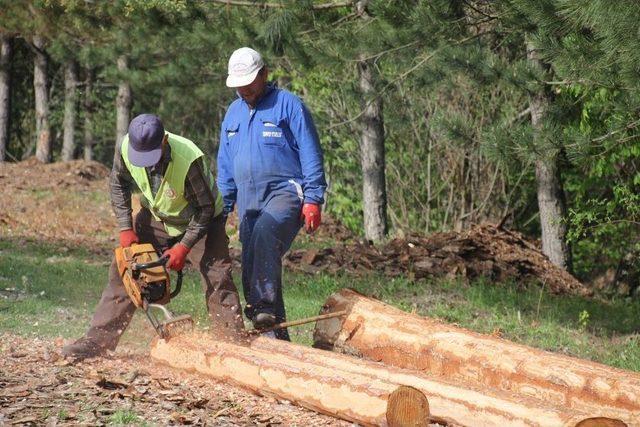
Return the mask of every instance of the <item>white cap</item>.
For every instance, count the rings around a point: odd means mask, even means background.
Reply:
[[[248,47],[243,47],[233,52],[229,60],[228,67],[228,76],[226,80],[226,86],[234,88],[248,85],[254,81],[259,71],[264,65],[261,55],[255,50]]]

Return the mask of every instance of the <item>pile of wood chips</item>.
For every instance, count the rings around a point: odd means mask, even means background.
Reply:
[[[436,233],[426,236],[413,236],[401,239],[395,239],[380,247],[360,242],[340,244],[330,248],[293,250],[286,256],[285,265],[289,268],[310,273],[327,272],[331,273],[346,272],[358,275],[366,275],[373,271],[379,272],[391,277],[406,276],[416,279],[431,277],[461,277],[467,280],[482,277],[501,282],[512,281],[516,283],[529,282],[541,283],[554,294],[566,294],[590,295],[592,291],[564,270],[553,265],[537,246],[518,233],[484,223],[463,233],[451,232]]]

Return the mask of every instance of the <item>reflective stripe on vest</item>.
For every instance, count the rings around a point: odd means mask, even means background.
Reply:
[[[203,155],[202,151],[191,141],[183,137],[167,132],[169,144],[171,148],[171,160],[168,165],[161,184],[154,199],[145,168],[136,166],[130,163],[128,157],[128,134],[124,137],[121,148],[122,157],[125,165],[142,193],[141,204],[150,210],[155,219],[163,223],[166,231],[170,236],[174,237],[184,233],[191,218],[184,218],[181,214],[188,206],[188,202],[184,196],[184,187],[187,174],[192,163]],[[204,172],[212,192],[216,195],[214,217],[222,211],[222,202],[221,197],[218,193],[213,176],[205,165]]]

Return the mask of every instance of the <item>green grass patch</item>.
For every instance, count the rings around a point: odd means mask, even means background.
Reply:
[[[129,410],[119,410],[115,412],[108,418],[107,425],[120,426],[131,426],[129,425],[144,426],[148,424],[134,412]]]
[[[374,274],[363,278],[350,275],[310,275],[284,271],[285,299],[289,320],[317,315],[328,295],[342,288],[349,287],[387,302],[404,310],[434,317],[478,332],[499,334],[508,339],[536,347],[586,358],[622,368],[640,371],[640,302],[621,299],[606,300],[588,299],[571,296],[555,296],[536,286],[525,287],[514,284],[494,284],[482,279],[469,284],[449,280],[413,281],[403,278],[389,278]],[[91,255],[88,251],[35,243],[0,240],[0,330],[23,335],[72,338],[82,335],[86,329],[107,280],[110,257]],[[197,272],[191,270],[186,273],[181,294],[170,305],[175,312],[192,314],[199,329],[207,329],[209,324],[200,277]],[[123,337],[123,343],[142,349],[146,347],[155,334],[140,311]],[[293,341],[307,345],[311,344],[313,323],[290,329]],[[236,284],[240,290],[240,281],[236,275]]]
[[[53,336],[77,336],[83,329],[82,325],[88,322],[91,311],[98,299],[102,288],[106,282],[107,269],[105,259],[95,259],[86,251],[33,243],[0,240],[0,330],[7,330],[22,334]]]

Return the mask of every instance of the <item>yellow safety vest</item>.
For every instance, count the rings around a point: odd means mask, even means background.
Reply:
[[[184,187],[187,174],[190,167],[193,162],[205,154],[191,141],[181,136],[167,132],[169,144],[171,148],[171,160],[168,165],[161,184],[154,198],[153,197],[147,174],[144,167],[139,167],[131,164],[128,158],[128,149],[129,141],[128,134],[124,137],[121,147],[122,157],[125,165],[142,193],[141,204],[150,210],[155,219],[162,222],[167,233],[173,237],[184,233],[191,219],[191,213],[186,216],[188,203],[184,196]],[[216,187],[214,178],[208,168],[204,166],[204,173],[212,191],[216,195],[215,204],[215,217],[222,212],[222,201]]]

